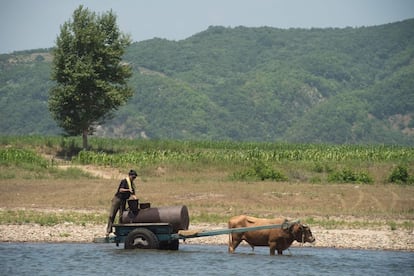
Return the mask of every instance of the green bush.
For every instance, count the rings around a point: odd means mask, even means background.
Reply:
[[[265,181],[263,180],[285,181],[289,179],[286,176],[281,173],[276,171],[269,165],[261,161],[259,161],[254,163],[253,167],[249,168],[244,171],[241,172],[237,172],[233,174],[233,178],[239,180],[260,180]]]
[[[328,173],[333,171],[333,169],[327,164],[322,163],[318,162],[316,162],[312,165],[314,166],[310,169],[313,171],[319,173],[327,172]]]
[[[368,183],[373,183],[373,178],[366,173],[364,172],[355,172],[350,169],[344,169],[338,172],[332,172],[332,173],[328,175],[328,181],[330,182],[351,183],[365,183],[370,184]]]
[[[392,231],[397,230],[397,224],[393,221],[392,221],[388,223],[390,227],[390,228]]]
[[[314,171],[318,173],[322,173],[324,170],[324,168],[322,164],[320,163],[315,163],[313,168],[311,169]]]
[[[388,178],[388,182],[400,184],[410,184],[414,183],[414,178],[409,175],[407,166],[400,165],[395,168],[392,171],[389,177]]]

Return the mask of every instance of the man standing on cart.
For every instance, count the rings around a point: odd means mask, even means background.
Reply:
[[[126,208],[126,202],[129,198],[136,199],[135,192],[136,191],[135,186],[134,180],[135,180],[137,176],[137,172],[134,170],[130,170],[128,176],[124,179],[122,179],[119,185],[118,189],[111,202],[112,202],[110,210],[109,215],[106,233],[106,236],[109,236],[110,233],[112,233],[112,226],[114,222],[117,213],[120,212],[120,223],[122,222],[121,220],[123,212]]]

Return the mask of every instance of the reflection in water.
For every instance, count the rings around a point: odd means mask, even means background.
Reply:
[[[0,243],[0,260],[2,268],[1,275],[110,275],[114,274],[123,275],[264,275],[290,275],[294,274],[315,275],[357,275],[361,274],[372,275],[414,275],[414,252],[355,250],[308,248],[291,248],[287,255],[279,256],[269,256],[267,247],[257,247],[253,253],[248,246],[241,246],[235,254],[227,254],[227,246],[189,245],[181,244],[179,251],[143,250],[124,250],[122,246],[117,247],[113,244],[86,244],[64,243],[59,244],[37,243]]]

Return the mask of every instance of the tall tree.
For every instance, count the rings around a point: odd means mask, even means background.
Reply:
[[[97,125],[103,123],[112,116],[114,111],[128,100],[133,95],[132,90],[127,84],[127,80],[133,73],[130,65],[122,62],[122,57],[127,46],[131,45],[131,38],[120,31],[116,23],[116,17],[112,11],[98,15],[81,5],[73,12],[73,21],[69,20],[62,25],[56,41],[56,46],[53,51],[54,56],[51,77],[56,83],[49,92],[49,109],[53,117],[66,133],[71,136],[82,135],[84,149],[88,148],[88,136],[93,134]]]

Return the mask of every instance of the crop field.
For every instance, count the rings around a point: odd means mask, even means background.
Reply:
[[[150,202],[152,206],[186,205],[189,209],[192,222],[226,222],[230,216],[246,214],[264,217],[285,216],[323,224],[332,223],[340,224],[348,217],[353,217],[353,223],[384,223],[411,228],[414,217],[414,149],[407,147],[376,145],[299,145],[274,143],[210,142],[125,140],[90,138],[91,149],[85,151],[80,148],[81,140],[74,138],[50,137],[1,137],[0,142],[0,213],[3,223],[17,222],[36,221],[36,217],[45,218],[42,211],[67,212],[67,220],[72,221],[74,211],[78,221],[88,220],[91,212],[96,215],[93,220],[104,222],[113,195],[122,177],[132,168],[139,171],[137,182],[138,196],[141,202]],[[79,214],[84,214],[84,219],[78,218]]]

